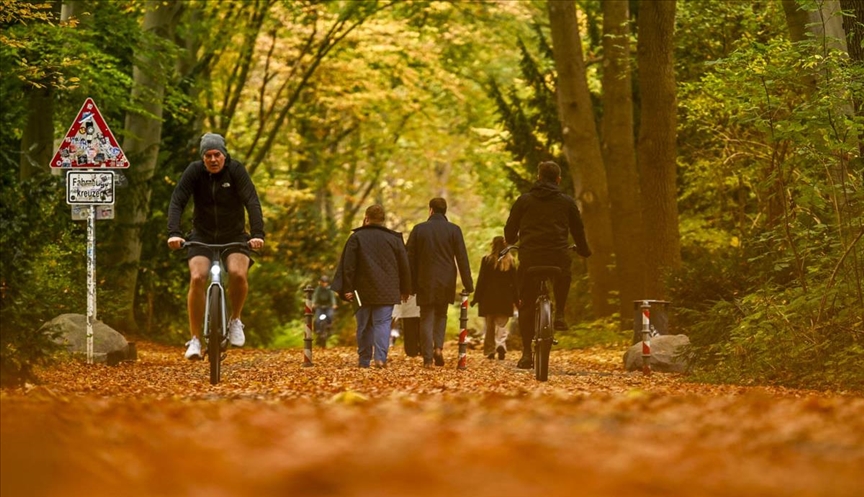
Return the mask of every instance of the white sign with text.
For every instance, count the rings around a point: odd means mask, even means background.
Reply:
[[[113,205],[115,201],[115,181],[114,172],[105,170],[95,171],[81,171],[71,170],[67,172],[67,203],[70,205]]]

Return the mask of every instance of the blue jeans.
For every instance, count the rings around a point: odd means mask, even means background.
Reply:
[[[448,304],[420,305],[420,318],[421,348],[424,362],[431,362],[433,357],[433,347],[443,349],[446,327]]]
[[[359,367],[368,367],[373,357],[374,348],[374,360],[386,362],[390,341],[390,334],[393,305],[364,305],[358,309],[355,315],[357,326],[357,338],[359,361]]]

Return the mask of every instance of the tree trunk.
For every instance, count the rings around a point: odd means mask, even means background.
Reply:
[[[49,84],[42,88],[31,87],[26,90],[28,97],[28,115],[25,127],[22,134],[21,145],[21,154],[19,164],[19,177],[22,182],[40,173],[45,173],[49,171],[49,163],[52,159],[54,151],[53,141],[54,137],[53,117],[54,113],[53,98],[53,90]]]
[[[642,218],[639,202],[640,195],[635,146],[630,51],[629,2],[603,0],[603,49],[604,55],[602,85],[603,119],[601,125],[602,148],[608,184],[620,302],[619,311],[624,329],[632,328],[632,301],[644,298],[644,274],[642,250],[644,244]]]
[[[155,48],[146,45],[136,56],[133,72],[134,82],[132,92],[132,101],[141,102],[146,113],[127,115],[122,148],[129,159],[130,168],[124,173],[128,181],[128,187],[118,190],[117,197],[115,229],[106,254],[113,276],[107,283],[107,294],[116,299],[117,315],[109,317],[115,327],[125,331],[137,332],[134,309],[138,270],[142,245],[141,230],[148,217],[153,176],[160,147],[165,79],[171,67],[171,61]],[[182,2],[157,4],[155,9],[144,13],[143,30],[165,39],[170,39]]]
[[[28,101],[28,116],[22,135],[20,147],[19,172],[19,180],[24,181],[41,172],[48,172],[50,163],[54,152],[54,125],[53,120],[54,112],[53,97],[54,93],[50,82],[45,81],[43,87],[39,88],[30,86],[25,89]],[[61,1],[52,1],[52,13],[61,14]],[[33,0],[29,3],[38,4],[44,3]]]
[[[676,142],[677,109],[676,96],[676,84],[673,60],[673,38],[676,2],[643,0],[640,4],[637,55],[639,74],[639,86],[642,103],[640,129],[637,147],[637,159],[639,165],[643,220],[646,233],[646,241],[643,246],[646,266],[645,298],[664,299],[668,297],[664,280],[667,270],[679,267],[681,262],[679,223],[677,203]]]
[[[851,63],[860,68],[864,68],[864,26],[864,0],[841,0],[841,6],[843,10],[848,15],[843,16],[843,24],[847,48]],[[853,102],[854,111],[857,116],[864,116],[864,101],[857,97]],[[864,157],[864,131],[858,137],[858,141],[859,157]]]
[[[557,88],[559,113],[561,117],[564,147],[573,174],[574,192],[580,202],[588,242],[593,254],[588,260],[588,272],[591,283],[592,306],[596,317],[610,316],[615,310],[615,277],[611,268],[613,264],[613,241],[605,170],[589,92],[575,6],[572,1],[554,1],[548,1],[548,12],[552,34],[553,52],[558,78]]]

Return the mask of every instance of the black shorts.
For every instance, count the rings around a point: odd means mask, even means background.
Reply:
[[[247,242],[252,238],[246,233],[231,237],[221,237],[214,239],[199,236],[192,232],[186,240],[204,243],[224,244],[235,242]],[[187,260],[197,256],[204,256],[211,260],[213,254],[213,250],[205,247],[197,246],[187,247]],[[223,259],[233,253],[243,253],[250,259],[249,266],[251,267],[254,262],[251,257],[251,251],[248,246],[240,247],[233,247],[226,249],[222,252]]]

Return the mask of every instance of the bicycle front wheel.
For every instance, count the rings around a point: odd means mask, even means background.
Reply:
[[[209,310],[208,323],[209,328],[208,347],[208,353],[210,369],[210,383],[214,385],[218,384],[220,380],[221,370],[221,343],[224,336],[224,311],[222,307],[222,297],[219,287],[213,286],[210,290],[208,298],[209,300],[208,306]]]
[[[538,303],[535,333],[534,350],[534,356],[535,378],[539,381],[547,381],[548,377],[548,372],[549,360],[552,342],[551,336],[552,330],[551,301],[547,300],[543,300]]]

